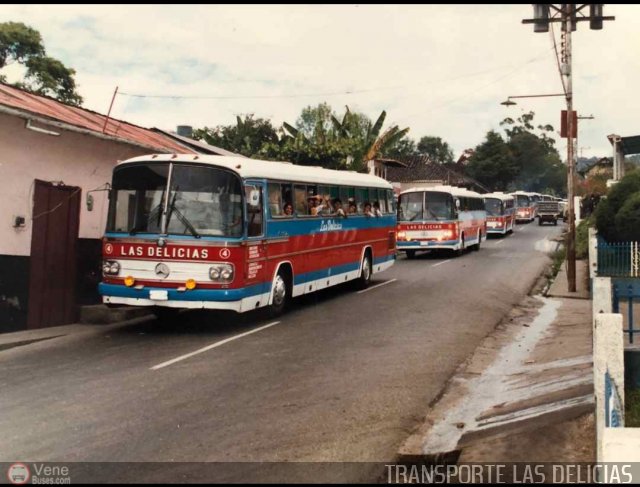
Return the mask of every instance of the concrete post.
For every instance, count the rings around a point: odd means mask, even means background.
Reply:
[[[593,292],[592,311],[594,322],[595,324],[595,317],[601,313],[612,313],[613,297],[611,278],[605,277],[595,277],[593,283]]]
[[[574,205],[575,219],[575,223],[576,227],[580,223],[581,219],[581,197],[579,196],[574,196]]]
[[[608,372],[620,395],[622,422],[624,426],[624,366],[623,323],[621,314],[604,313],[596,315],[594,330],[594,394],[595,400],[596,424],[597,462],[603,462],[603,437],[605,426],[605,374]]]
[[[598,262],[597,239],[597,233],[595,228],[588,228],[588,246],[589,272],[590,279],[595,278],[597,274]]]

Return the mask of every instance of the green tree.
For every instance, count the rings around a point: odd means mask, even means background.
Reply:
[[[617,233],[617,239],[624,241],[640,241],[640,191],[637,191],[628,197],[620,209],[615,216],[615,225]]]
[[[514,178],[517,173],[517,167],[515,164],[508,145],[499,133],[492,130],[486,134],[485,141],[477,146],[466,167],[467,174],[493,190],[506,190],[509,184]]]
[[[419,154],[414,140],[407,137],[402,138],[393,145],[386,148],[383,154],[386,157],[400,160],[418,156]]]
[[[417,144],[417,150],[419,154],[428,156],[432,162],[443,164],[453,163],[453,151],[447,142],[444,142],[440,137],[430,136],[423,136]]]
[[[197,140],[203,140],[208,143],[248,157],[259,157],[264,153],[263,146],[266,144],[274,144],[278,147],[279,141],[278,133],[269,120],[261,118],[254,118],[254,114],[249,114],[242,118],[237,116],[235,125],[219,125],[213,128],[203,127],[205,128],[195,130],[193,136]]]
[[[610,189],[606,199],[600,201],[595,212],[596,226],[599,234],[606,240],[612,242],[630,240],[640,240],[640,202],[640,170],[636,170],[629,173]]]
[[[566,167],[563,165],[555,145],[555,140],[550,137],[554,129],[552,125],[547,124],[534,126],[535,113],[531,111],[522,115],[516,120],[509,118],[504,119],[500,124],[504,129],[507,136],[507,142],[517,170],[514,179],[510,185],[511,189],[521,189],[529,191],[542,192],[557,194],[566,194]]]
[[[285,134],[285,142],[283,148],[285,155],[293,147],[309,158],[308,164],[318,164],[324,167],[362,171],[366,170],[366,162],[382,155],[401,140],[408,132],[410,128],[400,129],[396,124],[381,132],[387,114],[384,110],[373,124],[364,114],[353,112],[347,106],[344,115],[339,118],[325,102],[317,107],[308,107],[304,109],[295,126],[284,122],[283,127]],[[325,154],[324,160],[321,154]]]
[[[15,86],[39,95],[51,96],[65,103],[78,106],[82,104],[83,100],[76,90],[75,77],[75,70],[67,67],[60,61],[46,55],[41,35],[38,31],[22,23],[14,22],[0,23],[0,70],[9,65],[15,63],[22,64],[26,69],[25,75],[22,81],[16,82]],[[0,74],[0,82],[6,82],[6,76]]]

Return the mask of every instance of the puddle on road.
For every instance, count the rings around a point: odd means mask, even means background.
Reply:
[[[443,419],[436,423],[429,433],[426,441],[423,445],[423,453],[427,455],[437,453],[454,451],[460,439],[465,432],[477,429],[482,425],[476,418],[493,406],[502,402],[510,402],[529,397],[531,393],[527,388],[517,391],[510,388],[508,381],[508,375],[520,370],[529,354],[543,337],[556,317],[561,301],[537,296],[536,299],[540,300],[543,304],[533,322],[502,348],[494,361],[480,376],[464,381],[467,390],[454,407],[448,410]],[[547,392],[538,390],[536,394]],[[461,423],[464,428],[458,428]]]
[[[535,250],[542,252],[548,253],[552,253],[556,251],[560,243],[560,242],[546,238],[534,242],[534,246]]]

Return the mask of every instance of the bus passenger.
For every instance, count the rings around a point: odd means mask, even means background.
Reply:
[[[284,206],[284,214],[288,216],[292,216],[293,214],[293,208],[292,204],[287,202]]]
[[[366,201],[365,203],[364,201],[364,207],[363,214],[368,217],[374,217],[374,213],[372,211],[372,207],[370,202]]]
[[[350,200],[348,208],[348,213],[349,215],[353,215],[357,214],[357,206],[355,202]]]
[[[382,215],[382,213],[380,209],[380,205],[379,201],[375,201],[373,205],[373,212],[376,217],[381,217]]]
[[[320,197],[314,196],[309,196],[308,198],[309,210],[309,214],[313,216],[317,215],[319,211],[319,203],[318,198]]]
[[[342,207],[342,204],[341,199],[337,198],[333,200],[333,206],[334,210],[333,215],[338,216],[344,217],[346,218],[347,216]]]

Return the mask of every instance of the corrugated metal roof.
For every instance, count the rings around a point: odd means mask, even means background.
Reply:
[[[236,157],[245,157],[244,155],[235,153],[219,147],[209,144],[202,140],[197,140],[186,137],[170,131],[166,131],[158,128],[153,128],[152,130],[163,134],[180,142],[189,147],[194,148],[197,152],[206,154]]]
[[[421,181],[432,181],[448,183],[453,185],[462,186],[470,185],[487,192],[490,190],[477,181],[451,168],[451,166],[458,167],[458,164],[438,164],[431,161],[428,156],[416,156],[402,161],[407,167],[389,167],[387,170],[387,180],[402,183],[409,183]]]
[[[89,110],[68,105],[48,97],[36,95],[5,84],[0,83],[0,104],[23,112],[56,121],[101,134],[105,125],[106,116]],[[157,132],[109,117],[104,134],[134,144],[156,149],[160,152],[194,153],[195,151],[188,148],[176,141]]]

